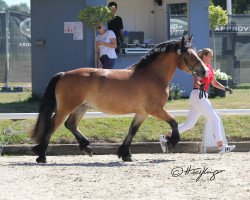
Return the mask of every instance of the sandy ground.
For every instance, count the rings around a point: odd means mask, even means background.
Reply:
[[[114,155],[94,155],[92,158],[87,156],[55,156],[47,157],[48,164],[36,164],[34,156],[0,156],[0,200],[6,200],[13,199],[18,200],[23,199],[27,200],[38,199],[58,199],[62,200],[75,199],[113,199],[117,200],[144,199],[188,199],[192,200],[199,199],[234,199],[245,200],[250,199],[250,153],[231,153],[226,155],[210,154],[133,154],[134,161],[130,163],[125,163],[120,160]]]

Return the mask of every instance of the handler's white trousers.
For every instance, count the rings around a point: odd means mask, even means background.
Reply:
[[[199,94],[200,90],[196,89],[198,90],[192,90],[189,100],[189,109],[188,116],[186,122],[178,126],[179,132],[180,133],[182,133],[194,127],[200,116],[203,115],[206,119],[212,126],[213,136],[214,136],[216,141],[222,141],[222,138],[220,124],[220,119],[213,108],[208,98],[203,98],[199,99]]]

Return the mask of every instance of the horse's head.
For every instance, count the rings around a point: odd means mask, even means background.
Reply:
[[[182,70],[188,72],[186,73],[191,73],[199,77],[205,77],[207,73],[208,69],[207,67],[202,61],[199,57],[195,49],[193,49],[191,45],[192,37],[193,36],[187,37],[189,36],[183,36],[181,40],[179,45],[179,49],[177,50],[178,58],[178,67]]]

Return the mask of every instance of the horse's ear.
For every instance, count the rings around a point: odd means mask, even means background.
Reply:
[[[190,37],[189,35],[188,41],[191,42],[192,42],[193,37],[193,33]]]
[[[185,36],[182,36],[181,43],[181,45],[184,45],[185,43]]]
[[[182,37],[180,45],[180,50],[182,50],[184,48],[187,41],[186,42],[186,38],[187,37],[183,36]]]

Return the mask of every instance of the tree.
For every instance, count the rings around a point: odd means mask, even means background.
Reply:
[[[226,10],[223,10],[220,6],[216,6],[212,5],[210,6],[209,7],[209,25],[212,32],[213,43],[214,57],[214,62],[213,64],[215,69],[217,68],[216,63],[216,51],[215,36],[214,32],[215,28],[220,26],[224,26],[228,24],[228,16]]]
[[[80,11],[78,18],[81,21],[87,25],[94,29],[94,37],[96,34],[96,27],[101,24],[105,23],[110,20],[114,18],[116,16],[105,6],[90,6]],[[95,58],[95,65],[97,64]],[[95,47],[96,49],[96,44]]]
[[[113,13],[107,8],[109,7],[103,6],[89,6],[82,10],[81,10],[79,15],[78,18],[81,21],[95,30],[98,25],[104,23],[105,23],[110,20],[114,18],[115,17]]]
[[[250,5],[250,1],[248,0],[234,0],[233,3],[232,10],[234,14],[246,14],[250,12],[249,10],[246,9],[248,9]]]
[[[0,11],[5,11],[8,7],[8,6],[5,1],[1,0],[0,1]]]
[[[250,1],[248,0],[232,0],[232,14],[246,14],[250,12],[248,9],[249,4],[250,6]],[[225,0],[210,0],[210,5],[214,5],[218,6],[217,5],[221,6],[225,11],[227,7],[227,1]]]
[[[21,12],[27,12],[28,13],[30,11],[28,5],[25,3],[21,3],[18,5],[14,5],[10,6],[8,10],[12,11]]]

